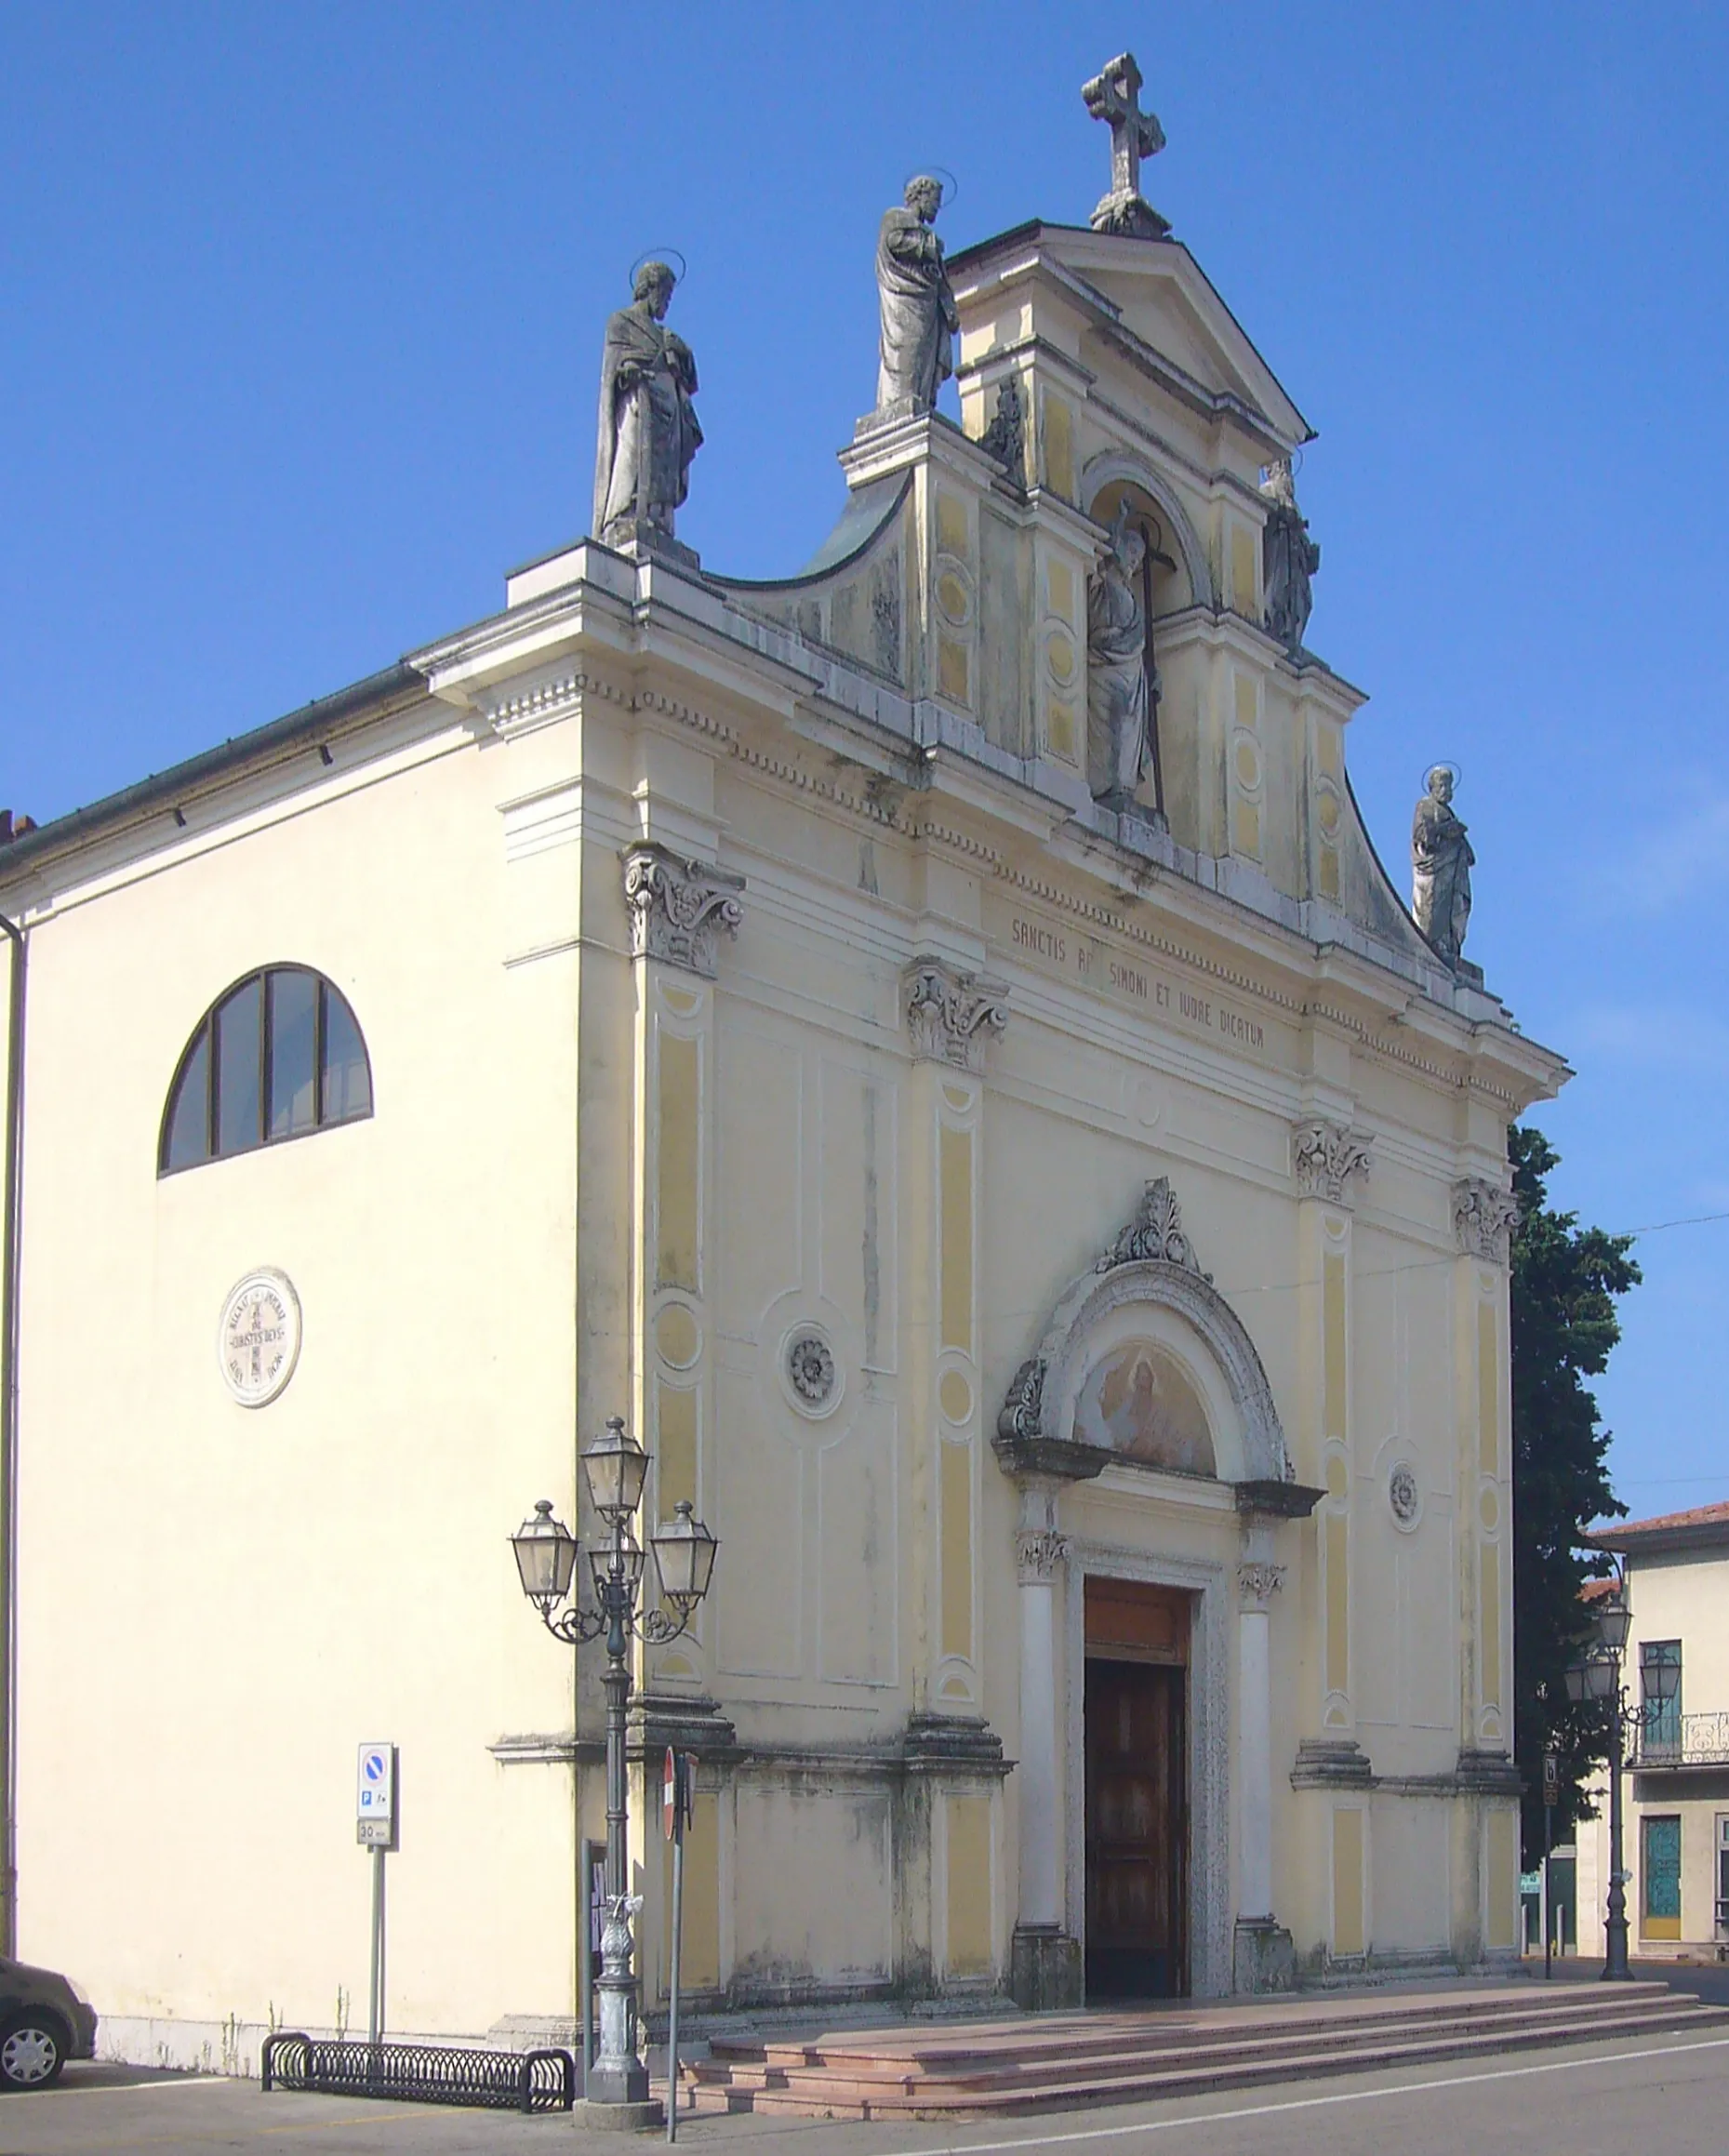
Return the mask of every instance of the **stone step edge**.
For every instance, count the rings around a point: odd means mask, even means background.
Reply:
[[[1563,2015],[1573,2020],[1594,2020],[1619,2012],[1660,2013],[1678,1997],[1666,1988],[1641,1986],[1603,1992],[1460,2003],[1445,2014],[1429,2007],[1421,2017],[1391,2009],[1342,2025],[1294,2020],[1262,2020],[1244,2026],[1223,2018],[1201,2028],[1122,2025],[1005,2042],[994,2046],[943,2046],[905,2053],[817,2045],[734,2046],[734,2056],[717,2051],[708,2059],[683,2064],[684,2077],[712,2081],[724,2072],[741,2070],[791,2072],[850,2071],[854,2078],[890,2082],[991,2071],[994,2061],[1005,2069],[1022,2065],[1122,2056],[1125,2052],[1147,2056],[1298,2045],[1322,2038],[1345,2043],[1413,2030],[1413,2025],[1439,2031],[1484,2021],[1509,2029]],[[1632,1989],[1648,1996],[1628,1997]]]
[[[1206,2063],[1104,2081],[1077,2080],[996,2091],[960,2090],[947,2100],[938,2087],[896,2093],[835,2076],[826,2086],[819,2071],[810,2073],[809,2085],[755,2089],[712,2084],[693,2088],[694,2109],[710,2115],[761,2110],[804,2116],[942,2118],[1078,2107],[1088,2102],[1120,2103],[1292,2081],[1582,2043],[1611,2037],[1729,2027],[1729,2010],[1690,2002],[1654,2014],[1647,2010],[1583,2025],[1572,2021],[1551,2030],[1525,2028],[1446,2035],[1436,2032],[1407,2044],[1345,2051],[1337,2046],[1297,2056]]]
[[[967,2029],[897,2029],[795,2039],[730,2037],[711,2039],[710,2054],[718,2059],[776,2057],[776,2063],[798,2063],[807,2058],[899,2057],[913,2063],[951,2052],[979,2053],[994,2047],[1018,2048],[1031,2042],[1057,2045],[1137,2034],[1156,2027],[1188,2042],[1202,2041],[1217,2030],[1233,2036],[1244,2030],[1301,2026],[1332,2030],[1365,2027],[1387,2021],[1446,2017],[1466,2010],[1519,2011],[1549,1996],[1607,2001],[1616,1998],[1666,1996],[1671,1988],[1659,1980],[1639,1979],[1606,1984],[1596,1981],[1543,1987],[1531,1980],[1515,1986],[1390,1995],[1381,1990],[1351,2000],[1293,1995],[1281,2003],[1225,2009],[1207,2002],[1117,2015],[1087,2011],[978,2023]],[[870,2040],[901,2039],[902,2044]]]

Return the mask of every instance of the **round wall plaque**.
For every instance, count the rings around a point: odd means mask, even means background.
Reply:
[[[286,1274],[273,1268],[259,1268],[238,1282],[225,1298],[218,1336],[219,1364],[228,1391],[240,1404],[257,1409],[278,1397],[293,1375],[301,1343],[301,1311],[296,1291]]]
[[[813,1326],[804,1326],[794,1333],[786,1349],[786,1370],[794,1394],[806,1410],[818,1411],[829,1405],[835,1392],[837,1372],[833,1354],[824,1336]]]

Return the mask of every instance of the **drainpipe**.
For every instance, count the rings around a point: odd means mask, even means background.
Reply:
[[[0,913],[0,930],[11,941],[5,1119],[5,1203],[0,1223],[0,1354],[4,1359],[4,1377],[0,1380],[0,1954],[15,1959],[17,1944],[17,1657],[16,1654],[18,1426],[20,1311],[19,1297],[19,1248],[23,1110],[23,1063],[27,946],[22,929]]]

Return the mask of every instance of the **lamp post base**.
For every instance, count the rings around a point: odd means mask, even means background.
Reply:
[[[574,2104],[571,2115],[574,2124],[590,2130],[634,2132],[659,2129],[665,2123],[664,2106],[659,2100],[613,2101],[586,2098]]]

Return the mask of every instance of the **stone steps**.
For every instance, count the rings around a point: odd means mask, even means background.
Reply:
[[[1624,1984],[1530,1985],[1286,2003],[1276,2006],[1070,2015],[977,2025],[963,2030],[912,2030],[851,2032],[805,2043],[718,2041],[710,2058],[685,2065],[680,2078],[690,2108],[699,2113],[752,2112],[845,2118],[1000,2116],[1076,2106],[1182,2096],[1316,2077],[1643,2034],[1729,2030],[1729,2010],[1710,2006],[1651,1982]]]

